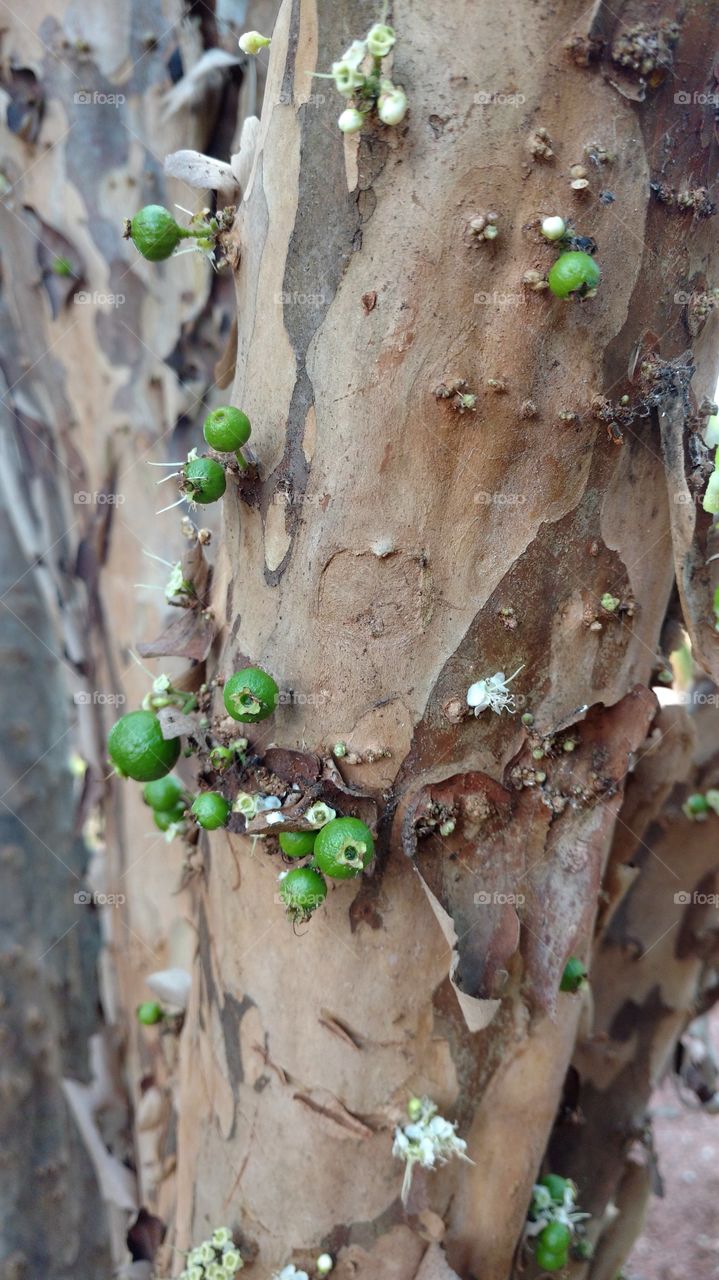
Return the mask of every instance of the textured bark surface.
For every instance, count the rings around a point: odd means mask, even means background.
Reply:
[[[210,586],[214,642],[188,678],[223,678],[250,658],[273,672],[285,694],[274,718],[247,731],[277,790],[298,779],[300,808],[314,795],[376,824],[379,856],[362,884],[340,884],[298,937],[278,904],[276,844],[219,831],[188,854],[152,835],[135,787],[106,787],[102,740],[111,718],[97,699],[79,707],[82,752],[91,765],[82,816],[104,813],[98,883],[127,899],[107,920],[102,993],[136,1111],[134,1150],[106,1135],[109,1156],[132,1163],[138,1178],[114,1199],[124,1212],[143,1202],[170,1227],[155,1269],[175,1275],[182,1249],[227,1220],[261,1280],[289,1261],[308,1267],[327,1248],[340,1278],[509,1280],[533,1182],[541,1165],[575,1177],[598,1245],[590,1276],[611,1277],[631,1245],[651,1179],[643,1108],[711,974],[711,928],[672,896],[714,874],[713,826],[685,823],[675,783],[697,769],[692,786],[715,782],[716,731],[676,708],[660,712],[652,690],[667,616],[682,613],[700,661],[716,673],[718,647],[712,628],[710,520],[694,501],[698,455],[688,447],[715,379],[716,319],[675,298],[701,295],[715,283],[715,220],[676,210],[670,194],[707,187],[716,166],[711,107],[694,96],[713,92],[708,6],[687,4],[670,74],[641,78],[612,61],[612,42],[644,23],[643,39],[676,17],[669,5],[502,4],[395,4],[394,76],[411,98],[406,123],[341,139],[333,86],[313,80],[377,14],[360,0],[284,0],[275,30],[255,161],[230,237],[235,290],[195,255],[157,266],[142,262],[121,239],[122,218],[149,199],[199,208],[205,196],[162,177],[164,154],[193,146],[226,159],[254,102],[251,77],[212,79],[172,116],[163,112],[171,55],[179,47],[186,74],[229,29],[208,12],[73,8],[51,18],[38,2],[10,27],[11,67],[29,66],[43,83],[44,113],[6,141],[2,279],[16,334],[4,344],[15,430],[11,469],[52,519],[25,522],[62,605],[62,651],[78,688],[140,701],[148,682],[128,653],[163,633],[162,596],[134,584],[165,581],[144,551],[175,561],[183,548],[175,515],[161,516],[148,459],[177,458],[200,441],[201,417],[233,370],[230,317],[238,313],[234,401],[251,416],[257,473],[228,486]],[[390,1156],[393,1127],[414,1092],[428,1093],[459,1126],[474,1161],[416,1178],[407,1210],[400,1203],[401,1166]],[[554,255],[531,223],[557,211],[596,240],[604,278],[596,298],[570,305],[521,287],[525,270],[546,271]],[[183,1035],[129,1029],[148,972],[172,964],[192,969],[193,987]],[[515,716],[454,720],[472,681],[522,666],[512,687],[536,721],[530,736]],[[153,670],[181,670],[208,650],[208,634],[143,649]],[[555,993],[568,954],[592,958],[592,1002]],[[458,414],[434,391],[459,378],[478,396],[476,413]],[[499,239],[470,244],[468,221],[496,210]],[[584,67],[565,49],[572,36],[596,39],[597,57]],[[50,270],[58,253],[72,261],[74,294]],[[242,24],[266,29],[274,6],[255,5]],[[87,90],[123,94],[120,105],[74,100]],[[570,191],[570,167],[588,166],[589,192]],[[365,762],[330,762],[338,739]],[[538,128],[551,135],[553,156],[535,156]],[[78,289],[124,301],[76,303]],[[621,449],[607,438],[606,420],[623,425]],[[454,833],[439,837],[437,814],[454,817]],[[601,609],[606,591],[622,600],[615,615]]]

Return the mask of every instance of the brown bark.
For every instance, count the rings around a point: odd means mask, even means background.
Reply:
[[[284,0],[276,23],[255,164],[231,233],[238,334],[233,400],[251,416],[257,477],[228,484],[211,588],[217,640],[190,679],[225,677],[248,659],[270,669],[287,695],[274,717],[246,734],[277,780],[289,766],[304,789],[376,823],[379,856],[363,882],[333,885],[326,905],[297,937],[276,901],[277,848],[223,832],[203,838],[189,882],[177,848],[147,837],[148,818],[132,786],[112,790],[108,883],[127,894],[126,910],[111,920],[111,1015],[124,1028],[149,970],[180,963],[193,970],[192,1000],[182,1035],[130,1032],[125,1069],[137,1110],[138,1196],[171,1227],[157,1272],[178,1271],[178,1254],[224,1219],[236,1230],[258,1277],[332,1251],[338,1277],[507,1279],[513,1270],[532,1183],[543,1162],[576,1177],[598,1243],[595,1279],[609,1274],[631,1243],[648,1182],[631,1149],[649,1095],[707,977],[708,962],[649,854],[637,859],[627,825],[671,866],[686,840],[698,884],[715,866],[704,829],[684,829],[672,796],[668,834],[647,834],[696,750],[685,716],[661,713],[650,690],[667,613],[681,608],[699,660],[716,672],[708,540],[711,522],[693,501],[699,404],[713,389],[715,324],[674,299],[712,288],[713,219],[679,209],[671,192],[699,191],[716,161],[708,106],[674,98],[712,88],[707,12],[691,0],[667,76],[618,67],[612,42],[644,22],[643,41],[675,17],[670,6],[538,5],[395,4],[394,76],[411,98],[406,123],[343,140],[335,126],[341,103],[327,81],[312,81],[374,17],[355,0]],[[174,516],[155,518],[154,476],[139,463],[194,446],[234,306],[199,257],[146,265],[120,241],[121,219],[147,199],[202,203],[159,175],[165,152],[208,147],[215,119],[227,140],[251,102],[227,121],[212,85],[202,103],[163,121],[157,92],[169,50],[165,38],[124,75],[138,33],[105,19],[93,64],[114,88],[127,82],[127,103],[102,136],[120,185],[93,158],[95,116],[77,111],[66,140],[68,76],[51,60],[41,66],[50,105],[42,137],[67,159],[68,191],[58,206],[53,161],[16,138],[4,265],[25,360],[21,429],[61,456],[45,465],[63,498],[74,486],[123,494],[123,504],[81,506],[71,538],[92,605],[77,604],[74,662],[87,681],[140,700],[148,685],[127,654],[162,631],[157,599],[133,585],[150,579],[143,549],[175,561],[181,546]],[[402,1170],[391,1154],[392,1130],[413,1092],[428,1093],[459,1126],[474,1161],[416,1178],[407,1212],[398,1199]],[[567,304],[521,286],[526,270],[547,271],[554,253],[536,232],[536,216],[559,211],[596,240],[604,278],[595,299]],[[79,255],[86,287],[127,296],[114,315],[64,306],[51,316],[27,233],[28,209]],[[512,687],[536,720],[529,734],[515,715],[456,719],[472,681],[522,667]],[[556,995],[567,955],[591,956],[594,1023],[582,999]],[[206,14],[180,31],[187,67],[218,34]],[[99,798],[104,730],[94,709],[83,737]],[[460,378],[478,398],[476,411],[459,415],[435,390]],[[467,224],[488,209],[498,214],[499,239],[472,245]],[[646,1033],[639,1046],[622,1030],[635,1001]],[[572,164],[587,165],[590,191],[576,196],[569,187]],[[331,762],[338,739],[367,763]],[[551,137],[551,157],[534,155],[539,128]],[[607,417],[624,427],[621,449],[607,438]],[[437,809],[456,821],[449,837],[436,832]],[[572,1087],[585,1124],[568,1123]],[[622,601],[615,614],[600,607],[606,591]],[[590,36],[598,56],[580,66]]]

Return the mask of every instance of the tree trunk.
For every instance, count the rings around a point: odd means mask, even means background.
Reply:
[[[659,709],[651,688],[666,660],[662,628],[682,616],[698,663],[717,676],[709,519],[694,500],[709,471],[699,438],[713,384],[713,225],[707,175],[715,171],[709,14],[691,0],[676,34],[672,6],[537,5],[395,4],[393,78],[407,89],[411,112],[396,130],[374,124],[346,139],[335,128],[341,101],[322,73],[375,16],[356,0],[283,0],[274,32],[257,151],[228,242],[236,289],[237,361],[231,400],[249,413],[257,471],[228,484],[211,583],[214,647],[188,678],[219,682],[250,661],[272,672],[284,693],[274,718],[246,729],[255,763],[226,777],[230,790],[267,788],[304,805],[316,797],[372,823],[378,856],[362,882],[336,883],[309,925],[293,932],[277,900],[278,853],[271,826],[259,842],[234,831],[204,837],[181,871],[177,846],[147,839],[148,815],[130,784],[112,789],[108,882],[127,896],[109,929],[118,982],[110,1017],[125,1026],[150,970],[177,963],[192,969],[192,995],[179,1045],[172,1033],[130,1032],[125,1066],[138,1117],[139,1197],[172,1228],[156,1263],[159,1275],[181,1270],[176,1254],[227,1220],[262,1280],[290,1261],[309,1270],[322,1250],[333,1254],[338,1278],[504,1280],[533,1262],[519,1241],[539,1168],[575,1177],[597,1252],[571,1274],[611,1277],[631,1245],[652,1176],[644,1109],[681,1030],[710,985],[713,953],[704,923],[673,893],[709,883],[718,862],[712,826],[683,819],[676,782],[716,783],[719,743],[682,708]],[[77,507],[91,607],[86,680],[139,704],[148,681],[128,663],[128,650],[161,630],[142,549],[175,561],[182,546],[172,514],[153,519],[153,477],[138,461],[198,444],[204,407],[230,397],[210,391],[230,307],[222,285],[194,255],[156,268],[129,255],[119,239],[122,218],[148,200],[200,202],[159,179],[162,155],[181,147],[210,148],[209,108],[160,119],[153,85],[169,52],[165,37],[134,70],[117,130],[103,134],[121,178],[113,189],[91,150],[94,117],[77,110],[76,133],[52,135],[76,186],[52,224],[81,256],[86,286],[128,298],[107,317],[66,307],[49,322],[21,236],[8,270],[26,350],[54,349],[27,377],[51,448],[88,475],[86,491],[119,494],[124,501]],[[458,1127],[473,1161],[415,1175],[406,1208],[391,1136],[412,1094],[427,1094]],[[595,298],[567,303],[523,285],[525,272],[545,274],[556,253],[538,234],[537,215],[558,213],[595,242],[603,277]],[[467,714],[466,691],[476,680],[513,672],[519,715]],[[9,220],[51,207],[53,161],[43,159]],[[591,998],[557,992],[570,953],[590,963]],[[88,733],[98,791],[103,769],[96,704]],[[493,210],[498,239],[478,240],[469,223]],[[102,68],[110,87],[122,83],[119,47]],[[463,413],[454,386],[477,398]],[[212,727],[223,734],[220,693]]]

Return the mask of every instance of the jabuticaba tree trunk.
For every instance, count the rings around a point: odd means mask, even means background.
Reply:
[[[704,4],[687,5],[668,74],[644,68],[649,86],[611,57],[622,32],[635,49],[675,18],[672,6],[637,4],[588,16],[579,4],[487,6],[395,4],[395,79],[407,89],[412,110],[403,126],[342,140],[333,123],[340,104],[322,80],[324,102],[287,105],[368,23],[366,5],[293,2],[279,11],[254,171],[235,223],[238,354],[233,400],[250,414],[261,482],[228,495],[212,607],[227,626],[211,673],[224,677],[250,659],[271,670],[289,695],[270,722],[248,734],[259,753],[271,744],[304,752],[301,775],[315,793],[338,796],[329,758],[338,739],[373,762],[339,766],[346,810],[377,813],[378,860],[361,884],[333,886],[326,906],[298,938],[275,903],[278,856],[233,835],[205,843],[205,876],[197,891],[198,950],[179,1089],[177,1244],[184,1247],[222,1216],[239,1229],[262,1274],[330,1249],[340,1277],[446,1274],[504,1280],[511,1274],[532,1185],[544,1155],[580,1031],[575,1070],[586,1074],[582,1000],[556,994],[567,954],[590,957],[607,861],[628,775],[645,748],[658,705],[649,687],[675,576],[696,654],[716,666],[706,542],[710,523],[689,497],[683,451],[715,379],[711,342],[717,330],[675,299],[712,286],[712,222],[705,187],[714,162],[710,109],[696,96],[711,86],[710,13]],[[459,1124],[473,1160],[416,1180],[407,1213],[399,1201],[401,1170],[391,1155],[391,1130],[414,1092],[427,1093]],[[596,298],[571,306],[521,287],[525,270],[545,272],[553,257],[529,223],[556,211],[597,242],[603,277]],[[455,720],[473,680],[522,668],[513,686],[536,721],[531,739],[516,715]],[[609,931],[597,945],[598,1017],[630,989],[637,965]],[[592,1172],[605,1136],[600,1115],[577,1133],[580,1198],[593,1201]],[[693,1004],[703,965],[685,967],[662,1060]],[[477,397],[476,412],[458,413],[434,391],[461,378]],[[468,221],[489,209],[497,212],[498,240],[468,245]],[[692,830],[696,879],[715,866],[709,840]],[[668,888],[652,879],[650,858],[625,905]],[[590,186],[580,195],[569,187],[571,165],[586,165]],[[437,813],[455,818],[453,835],[436,835]],[[675,959],[669,943],[659,951],[672,981]],[[613,615],[599,605],[607,591],[622,602]],[[610,441],[608,419],[623,427],[623,446]],[[558,728],[540,764],[532,750]],[[692,192],[684,212],[672,192]]]

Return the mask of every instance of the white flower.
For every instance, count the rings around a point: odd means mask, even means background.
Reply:
[[[284,823],[285,819],[283,815],[276,812],[270,812],[267,816],[266,821],[267,825],[272,825],[280,823]]]
[[[204,1275],[207,1280],[227,1280],[227,1273],[223,1265],[216,1262],[212,1262],[206,1266]]]
[[[353,107],[348,107],[342,112],[338,118],[338,126],[341,132],[348,134],[352,134],[361,130],[364,124],[364,115],[357,109]]]
[[[344,53],[341,61],[351,67],[355,70],[359,70],[367,54],[367,41],[354,40]]]
[[[508,690],[507,686],[523,668],[523,664],[511,676],[505,679],[504,672],[500,671],[488,678],[480,680],[471,685],[467,692],[466,699],[468,706],[473,709],[475,717],[488,708],[500,715],[504,709],[513,712],[515,708],[515,698]]]
[[[378,115],[384,124],[390,126],[397,126],[404,118],[408,108],[408,101],[404,90],[391,84],[391,82],[385,81],[382,86],[382,91],[378,99],[377,107]]]
[[[541,226],[541,232],[544,237],[551,241],[559,240],[566,234],[566,225],[563,219],[559,215],[544,217]]]
[[[274,795],[266,795],[258,794],[256,797],[256,805],[258,811],[277,809],[281,808],[282,803],[279,797]]]
[[[317,802],[306,810],[304,817],[311,826],[319,829],[325,825],[336,817],[336,811],[332,808],[322,802]]]
[[[338,91],[342,96],[351,97],[357,89],[364,85],[365,77],[358,67],[345,59],[332,64],[331,75]]]
[[[257,797],[245,792],[239,792],[233,804],[233,812],[240,812],[248,821],[256,815],[257,811]]]
[[[147,976],[146,985],[159,1000],[178,1009],[185,1009],[188,1002],[191,984],[191,977],[188,972],[180,968],[173,968],[162,971],[158,971]],[[200,1257],[195,1261],[203,1261]],[[199,1249],[205,1248],[204,1243]],[[210,1256],[206,1261],[212,1261]]]
[[[260,33],[256,31],[249,31],[242,34],[239,40],[239,47],[243,53],[254,56],[258,54],[261,49],[270,45],[271,40]]]
[[[206,1240],[199,1246],[197,1251],[200,1256],[201,1261],[205,1264],[210,1264],[215,1262],[215,1251],[210,1241]]]
[[[169,600],[178,595],[188,593],[190,589],[191,585],[184,577],[182,570],[181,562],[177,562],[173,567],[167,581],[164,591],[165,597]]]
[[[232,1232],[226,1227],[221,1227],[214,1230],[211,1237],[211,1244],[216,1248],[222,1248],[226,1245],[232,1243]]]
[[[375,22],[367,34],[367,49],[373,57],[383,58],[390,52],[395,43],[396,37],[393,28],[385,24]]]
[[[243,1260],[239,1251],[234,1248],[227,1248],[223,1253],[221,1261],[221,1267],[225,1274],[225,1278],[228,1276],[234,1277],[237,1272],[243,1268]]]
[[[316,1265],[317,1275],[320,1277],[325,1277],[331,1272],[334,1266],[333,1260],[330,1254],[324,1253],[319,1255],[316,1261]]]
[[[286,1266],[280,1271],[274,1274],[273,1280],[310,1280],[306,1272],[297,1270],[294,1265],[291,1264]]]
[[[525,1223],[525,1233],[527,1237],[536,1237],[551,1222],[558,1222],[567,1227],[573,1235],[575,1231],[577,1223],[590,1217],[589,1213],[578,1211],[575,1204],[576,1186],[567,1179],[561,1204],[556,1203],[547,1187],[540,1184],[534,1185],[530,1210],[531,1217]]]
[[[432,1169],[456,1156],[470,1163],[466,1154],[466,1142],[456,1136],[456,1126],[438,1114],[435,1104],[428,1098],[418,1099],[412,1098],[408,1107],[411,1121],[395,1130],[392,1150],[393,1156],[405,1160],[406,1166],[402,1189],[402,1201],[406,1202],[410,1187],[414,1165],[419,1164],[422,1168]]]

